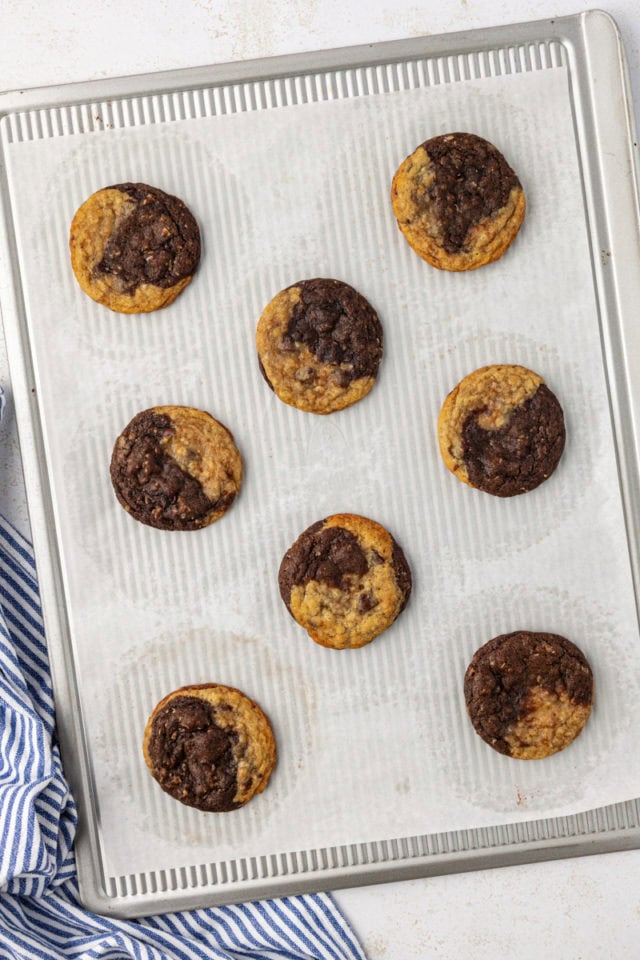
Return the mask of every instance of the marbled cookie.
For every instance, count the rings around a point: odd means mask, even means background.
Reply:
[[[76,212],[71,226],[70,239],[71,263],[78,283],[91,298],[117,312],[136,313],[153,311],[172,303],[191,280],[199,262],[201,249],[200,232],[194,217],[182,201],[154,187],[139,183],[124,183],[102,189],[91,195]]]
[[[445,399],[438,421],[438,434],[441,453],[447,468],[463,482],[495,496],[508,497],[533,490],[553,473],[563,453],[565,442],[565,429],[563,412],[558,400],[539,375],[519,365],[499,364],[481,368],[466,376]]]
[[[475,654],[466,672],[464,683],[464,694],[468,713],[475,730],[482,739],[500,753],[519,759],[540,759],[562,750],[572,742],[582,730],[591,712],[593,697],[593,676],[588,662],[580,650],[566,638],[553,634],[519,631],[496,637],[484,644]]]
[[[412,248],[424,259],[435,267],[453,271],[471,270],[500,258],[516,236],[525,215],[525,196],[517,176],[497,148],[477,135],[459,132],[434,137],[423,143],[401,164],[394,176],[391,195],[393,210],[400,228]]]
[[[194,530],[208,525],[219,519],[233,504],[242,483],[242,459],[229,430],[207,413],[193,408],[180,406],[159,406],[137,413],[117,439],[113,450],[110,469],[113,486],[119,502],[136,520],[154,527],[169,530]]]
[[[256,344],[261,372],[269,385],[281,400],[304,411],[325,415],[342,409],[365,397],[374,386],[383,351],[383,330],[375,310],[362,295],[346,283],[331,279],[312,279],[301,281],[278,293],[264,309],[257,326]]]
[[[315,523],[302,533],[285,554],[279,570],[279,586],[282,598],[293,617],[319,645],[340,649],[361,647],[369,643],[390,626],[405,607],[410,595],[412,584],[411,572],[402,550],[386,529],[374,521],[353,514],[339,514]]]
[[[145,728],[143,744],[144,757],[151,774],[165,792],[186,805],[208,812],[222,812],[236,810],[265,789],[276,763],[276,743],[269,720],[257,704],[237,689],[212,683],[183,687],[167,695],[154,709]]]

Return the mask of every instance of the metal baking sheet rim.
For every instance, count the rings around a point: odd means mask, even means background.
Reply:
[[[336,848],[276,854],[216,865],[164,871],[174,876],[104,876],[95,820],[82,813],[94,806],[95,792],[84,757],[75,755],[72,745],[86,743],[76,700],[76,681],[68,634],[54,523],[42,451],[42,438],[27,339],[21,320],[24,310],[11,221],[11,203],[4,168],[0,169],[3,220],[0,232],[0,295],[25,478],[56,699],[58,731],[68,778],[78,801],[80,815],[76,846],[82,902],[99,913],[125,917],[322,889],[330,889],[640,847],[640,799],[570,817],[526,822],[505,826],[407,838],[392,838]],[[638,211],[637,146],[626,59],[618,28],[607,12],[591,11],[572,16],[467,32],[117,79],[0,93],[0,117],[18,111],[182,90],[425,57],[447,56],[539,41],[559,41],[567,53],[594,276],[600,314],[600,323],[636,597],[640,596],[640,325],[634,323],[634,312],[640,299],[640,219]]]

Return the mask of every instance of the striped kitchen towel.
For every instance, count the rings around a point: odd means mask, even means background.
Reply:
[[[54,724],[54,708],[33,553],[29,543],[0,515],[0,958],[31,960],[84,960],[89,958],[155,960],[237,960],[249,958],[345,960],[366,960],[360,945],[331,898],[325,894],[309,895],[153,917],[138,921],[116,921],[87,912],[79,903],[73,846],[76,823],[75,804],[64,779]]]

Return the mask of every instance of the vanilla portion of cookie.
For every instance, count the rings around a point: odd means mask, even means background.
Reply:
[[[163,437],[162,448],[181,468],[200,483],[205,494],[212,503],[236,494],[242,482],[242,462],[233,438],[228,429],[208,414],[188,407],[168,406],[155,408],[156,414],[170,417],[174,430]]]
[[[327,645],[340,649],[369,644],[381,631],[381,624],[395,620],[403,603],[403,598],[398,589],[394,578],[372,551],[364,549],[364,553],[367,563],[367,572],[352,580],[353,585],[357,584],[357,595],[320,581],[311,580],[307,584],[292,586],[289,606],[294,617],[315,639],[322,637],[331,641]],[[357,635],[357,643],[352,642]]]
[[[382,354],[382,329],[375,311],[359,293],[341,281],[319,278],[299,282],[277,294],[263,311],[256,330],[256,344],[261,370],[266,381],[282,401],[306,412],[326,414],[343,409],[363,398],[373,388]]]
[[[419,146],[400,166],[394,176],[391,193],[392,206],[399,226],[412,248],[430,264],[441,269],[460,271],[473,269],[498,259],[515,238],[524,217],[526,206],[523,189],[515,173],[495,146],[477,135],[466,133],[452,133],[434,137]]]
[[[315,524],[302,534],[286,554],[281,565],[279,579],[281,594],[292,615],[317,643],[339,649],[362,647],[372,641],[394,621],[407,603],[411,589],[411,576],[403,551],[383,527],[365,518],[345,514],[332,516]]]
[[[265,789],[276,762],[276,743],[270,723],[259,706],[239,690],[219,684],[201,684],[181,688],[168,695],[155,708],[146,725],[143,742],[143,753],[149,770],[165,792],[184,803],[202,810],[223,812],[238,808]]]
[[[552,692],[540,686],[533,686],[521,703],[521,715],[513,726],[505,731],[503,738],[509,748],[509,756],[519,759],[540,759],[562,750],[577,737],[585,725],[592,709],[592,704],[574,704],[565,689]]]

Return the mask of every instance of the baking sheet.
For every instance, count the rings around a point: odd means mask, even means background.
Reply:
[[[560,69],[328,103],[11,145],[7,151],[27,308],[71,621],[72,641],[99,805],[102,851],[108,873],[120,874],[219,859],[573,813],[640,794],[633,735],[639,712],[637,624],[612,440],[566,72]],[[472,129],[500,146],[521,177],[528,199],[527,220],[514,246],[499,263],[466,276],[432,270],[410,251],[395,227],[388,199],[391,177],[400,160],[427,136],[455,129]],[[172,307],[155,316],[115,316],[82,296],[69,271],[66,244],[70,217],[89,192],[110,183],[141,179],[182,196],[202,223],[205,246],[199,276]],[[282,406],[257,375],[253,338],[257,316],[274,292],[299,278],[336,276],[355,285],[378,308],[385,330],[385,356],[378,385],[363,403],[329,418],[316,418]],[[266,793],[230,817],[210,817],[182,807],[163,794],[145,772],[139,744],[146,717],[160,696],[179,685],[211,679],[239,686],[259,701],[272,718],[280,749],[280,766]],[[393,628],[364,650],[337,652],[317,648],[289,618],[278,596],[276,574],[282,553],[309,522],[342,509],[367,514],[387,525],[404,547],[416,578],[412,602]],[[474,649],[496,633],[519,628],[564,632],[588,654],[596,674],[597,706],[583,736],[565,753],[533,765],[498,756],[474,735],[464,713],[461,680]],[[113,440],[135,411],[157,403],[188,403],[208,409],[234,431],[248,471],[240,500],[220,523],[198,534],[165,534],[134,523],[117,505],[109,486],[108,463]],[[569,444],[552,480],[529,495],[504,502],[465,488],[447,473],[436,450],[435,423],[442,398],[462,376],[485,362],[521,362],[542,374],[566,407]]]

